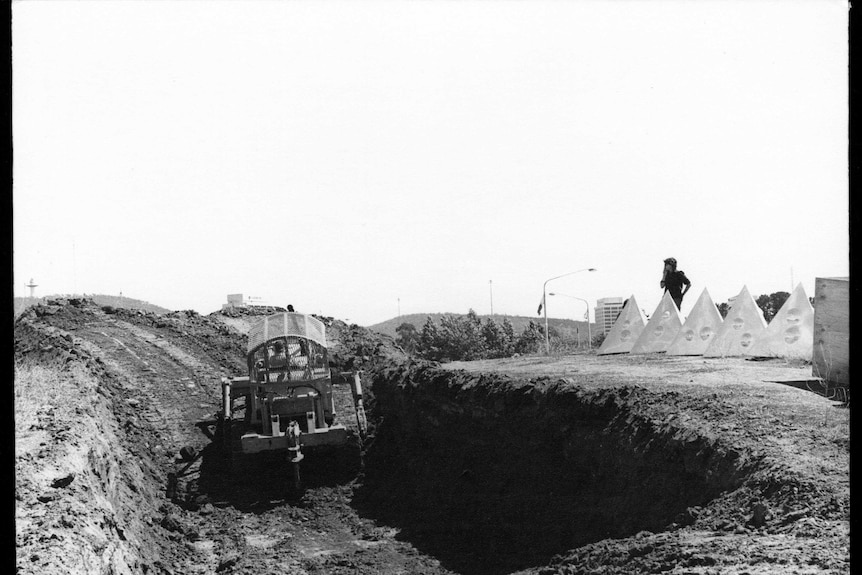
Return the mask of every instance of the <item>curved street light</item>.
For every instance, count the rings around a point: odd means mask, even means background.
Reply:
[[[550,278],[543,283],[543,296],[542,301],[543,305],[545,329],[546,349],[546,354],[550,356],[550,345],[548,327],[546,294],[547,296],[546,287],[550,281],[585,271],[593,272],[597,270],[594,268],[584,268],[578,270]]]
[[[590,306],[589,302],[585,299],[570,295],[566,294],[550,292],[549,293],[550,296],[561,296],[570,298],[582,301],[586,304],[587,308],[585,318],[587,322],[588,332],[588,349],[592,350],[591,349],[591,328],[589,314]]]

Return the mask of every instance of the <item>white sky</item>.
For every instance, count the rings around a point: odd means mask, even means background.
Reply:
[[[551,281],[547,290],[588,299],[634,295],[648,314],[659,304],[662,259],[673,255],[694,284],[682,308],[687,313],[705,286],[718,304],[747,286],[753,295],[791,290],[791,277],[814,296],[814,277],[848,276],[848,5],[841,1],[444,1],[18,1],[13,4],[14,292],[24,297],[31,276],[39,286],[35,294],[80,293],[122,294],[174,309],[216,310],[235,292],[369,326],[402,313],[465,312],[535,315],[546,279],[586,267],[598,268]],[[551,317],[583,317],[584,303],[558,297],[547,301]]]

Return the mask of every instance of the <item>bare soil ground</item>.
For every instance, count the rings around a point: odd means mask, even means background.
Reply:
[[[211,420],[218,407],[220,376],[244,373],[244,332],[251,317],[186,312],[158,313],[102,308],[87,300],[61,300],[29,308],[15,323],[16,572],[45,575],[72,573],[392,573],[452,574],[452,562],[443,562],[395,528],[359,510],[352,500],[365,479],[358,439],[341,449],[307,458],[302,471],[308,487],[301,495],[288,490],[284,463],[273,457],[254,457],[231,467],[214,450],[203,423]],[[523,572],[848,573],[849,565],[849,409],[814,393],[766,380],[808,379],[811,366],[723,359],[583,355],[557,358],[532,357],[448,365],[466,370],[503,372],[518,377],[552,376],[589,386],[639,385],[658,393],[650,409],[697,434],[711,434],[770,461],[778,492],[766,496],[737,489],[663,531],[592,543],[569,551]],[[386,338],[375,337],[361,328],[328,319],[334,360],[345,369],[369,366],[379,356],[397,352]],[[349,387],[335,387],[340,422],[355,426]],[[188,466],[177,455],[181,447],[192,446],[202,455]],[[764,522],[751,522],[755,504],[767,503]],[[169,472],[179,475],[176,496],[167,498]]]

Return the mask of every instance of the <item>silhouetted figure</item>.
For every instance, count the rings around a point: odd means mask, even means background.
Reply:
[[[290,312],[295,312],[293,305],[289,304],[287,306],[287,311]]]
[[[269,364],[271,368],[279,368],[287,366],[287,360],[283,343],[279,341],[275,341],[269,349]]]
[[[677,269],[677,262],[675,258],[668,258],[664,260],[664,268],[660,287],[669,292],[678,309],[681,309],[682,300],[686,292],[690,289],[691,283],[683,271]]]

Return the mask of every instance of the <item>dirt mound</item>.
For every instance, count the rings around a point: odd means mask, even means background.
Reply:
[[[166,571],[162,555],[166,548],[180,558],[185,552],[175,544],[170,532],[159,528],[167,509],[161,488],[165,460],[170,457],[169,449],[148,419],[152,411],[137,409],[144,401],[113,368],[110,359],[77,332],[98,310],[91,300],[74,299],[33,306],[16,321],[15,336],[16,366],[16,510],[18,572],[25,573],[141,573]]]
[[[70,300],[89,300],[98,305],[103,307],[107,306],[116,308],[137,309],[158,313],[167,313],[172,311],[166,308],[140,300],[122,296],[115,296],[100,294],[94,294],[85,296],[65,295],[54,295],[43,297],[14,297],[14,315],[16,318],[28,308],[34,305],[41,304],[51,301],[55,303],[60,302],[67,302]]]
[[[407,354],[397,345],[392,337],[375,332],[367,328],[326,317],[319,317],[327,326],[327,338],[332,338],[333,342],[330,346],[330,360],[335,366],[346,371],[353,370],[371,370],[378,364],[407,359]]]
[[[276,313],[287,311],[283,308],[274,306],[255,306],[251,307],[229,307],[212,313],[207,316],[232,327],[242,334],[247,334],[251,325],[262,317]]]

